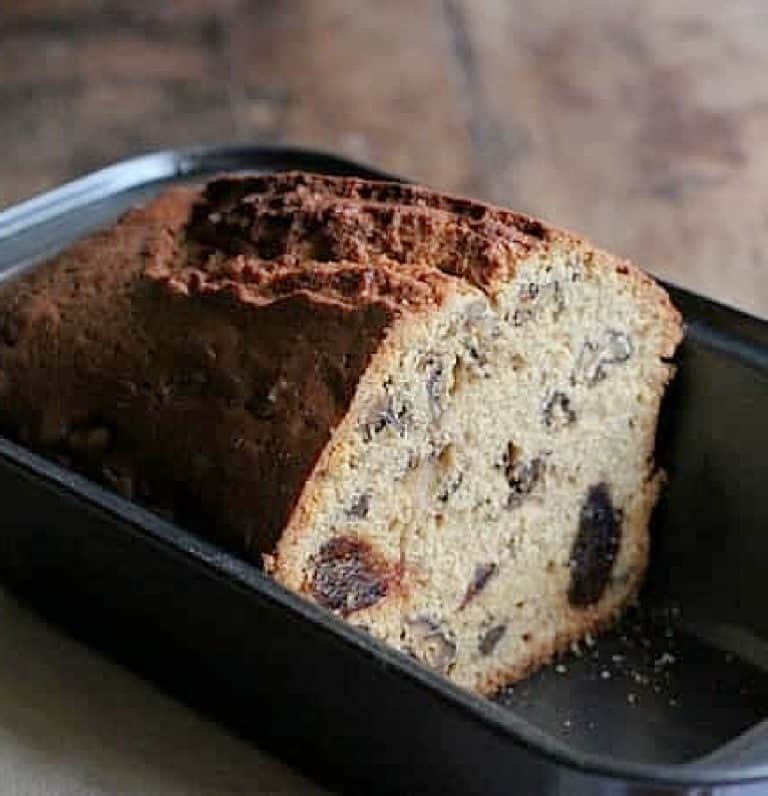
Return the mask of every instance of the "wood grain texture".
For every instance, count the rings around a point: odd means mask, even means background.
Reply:
[[[0,204],[6,204],[121,157],[152,148],[221,141],[284,141],[339,151],[438,187],[464,192],[539,214],[632,258],[653,272],[761,315],[768,315],[768,92],[768,7],[763,0],[675,0],[584,0],[577,4],[564,0],[394,0],[385,4],[366,0],[182,0],[164,4],[119,0],[27,0],[0,7],[0,141],[5,156],[0,167]]]
[[[603,0],[547,0],[533,4],[520,0],[501,0],[479,4],[466,0],[447,0],[467,32],[478,112],[486,116],[488,156],[479,193],[552,219],[632,258],[652,272],[763,315],[768,314],[768,128],[768,5],[759,0],[719,3],[696,0],[647,0],[643,3]]]

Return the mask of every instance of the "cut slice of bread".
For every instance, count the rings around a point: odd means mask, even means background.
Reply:
[[[631,265],[530,217],[410,186],[293,173],[217,179],[201,193],[173,191],[0,291],[0,420],[7,432],[132,496],[174,512],[179,521],[263,561],[273,578],[459,682],[486,693],[530,671],[572,642],[608,623],[637,592],[648,558],[648,524],[660,482],[652,461],[659,402],[671,373],[670,359],[681,336],[680,317],[661,288]]]

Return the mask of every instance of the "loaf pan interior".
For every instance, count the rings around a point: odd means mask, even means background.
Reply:
[[[768,714],[768,516],[765,452],[768,447],[768,334],[766,324],[672,287],[673,297],[686,317],[687,335],[677,360],[678,375],[664,403],[657,452],[669,481],[654,519],[651,567],[640,605],[617,629],[501,694],[496,702],[582,759],[610,759],[614,768],[625,764],[721,770],[722,765],[768,765],[768,747],[759,728]],[[0,214],[0,272],[5,280],[91,230],[111,222],[123,209],[151,196],[170,183],[200,179],[222,171],[306,168],[321,171],[374,173],[332,158],[316,159],[296,151],[218,150],[206,153],[161,153],[106,171]],[[84,608],[74,623],[57,611],[59,580],[54,560],[73,556],[72,549],[58,549],[41,533],[39,544],[25,547],[24,534],[39,533],[25,516],[24,482],[42,466],[53,484],[74,494],[69,517],[49,520],[73,522],[91,494],[99,494],[109,507],[124,502],[78,479],[3,442],[0,452],[0,491],[14,508],[6,509],[3,576],[40,607],[76,629],[89,623]],[[131,560],[131,538],[126,535],[123,545],[80,551],[95,590],[110,590],[110,568]],[[209,545],[185,538],[177,553],[208,557],[215,566],[218,554]],[[242,563],[233,577],[238,589],[254,588],[261,576]],[[211,615],[204,644],[215,643],[215,615]],[[157,592],[158,607],[169,596]],[[87,536],[77,542],[87,549]],[[194,640],[186,639],[194,656]]]

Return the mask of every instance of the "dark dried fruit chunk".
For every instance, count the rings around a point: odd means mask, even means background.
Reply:
[[[507,628],[506,624],[501,624],[490,628],[480,639],[478,649],[483,656],[487,656],[491,654],[505,633]]]
[[[311,585],[312,594],[318,603],[344,616],[375,604],[386,596],[396,575],[396,569],[367,542],[350,537],[338,536],[322,545],[314,559],[315,569]]]
[[[611,572],[620,546],[621,532],[622,512],[614,508],[609,488],[604,482],[590,488],[580,513],[578,533],[573,545],[569,562],[571,573],[571,580],[568,592],[569,603],[575,607],[586,607],[595,603],[600,599],[610,578]]]
[[[496,563],[492,562],[477,565],[471,582],[468,587],[465,595],[459,607],[459,610],[463,609],[472,599],[484,589],[490,579],[497,571],[498,567]]]
[[[576,419],[576,413],[571,407],[571,402],[569,397],[564,393],[559,391],[555,391],[546,399],[543,411],[543,422],[547,429],[554,430],[560,430],[574,423]]]
[[[504,469],[504,474],[510,487],[510,491],[507,501],[507,508],[513,508],[521,504],[524,498],[531,493],[543,475],[544,463],[540,457],[536,457],[527,462],[520,460],[520,451],[513,442],[509,442],[506,450],[502,458],[502,465]]]

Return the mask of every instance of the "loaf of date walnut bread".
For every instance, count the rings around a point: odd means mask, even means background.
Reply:
[[[127,214],[117,223],[0,288],[0,424],[7,435],[175,518],[178,522],[258,561],[280,582],[464,685],[486,693],[528,672],[574,641],[606,625],[636,593],[647,563],[649,517],[660,485],[652,457],[659,402],[671,372],[670,358],[681,336],[680,318],[663,290],[632,265],[524,215],[410,186],[296,173],[219,178],[202,189],[176,189]]]

